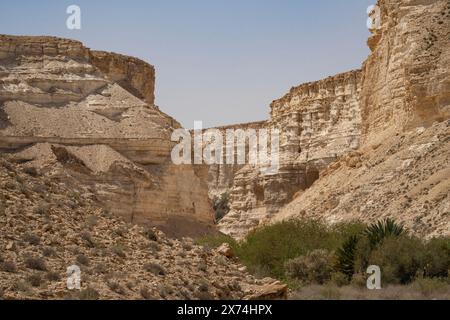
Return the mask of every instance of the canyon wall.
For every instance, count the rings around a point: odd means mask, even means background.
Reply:
[[[219,224],[220,230],[237,238],[244,236],[250,230],[270,219],[286,204],[290,202],[294,197],[311,186],[319,177],[320,172],[329,164],[344,154],[359,147],[360,127],[360,108],[359,99],[361,75],[360,70],[356,70],[319,81],[304,84],[294,88],[285,96],[271,104],[271,117],[266,126],[267,129],[280,129],[279,169],[277,173],[268,175],[261,172],[259,166],[248,165],[236,172],[230,194],[231,211]]]
[[[381,26],[373,29],[368,44],[372,52],[359,71],[353,71],[294,88],[284,97],[273,102],[267,127],[277,127],[281,130],[280,167],[278,174],[267,176],[261,175],[256,167],[247,166],[236,172],[231,193],[231,211],[219,224],[221,231],[241,239],[248,231],[262,224],[296,217],[325,218],[331,222],[355,219],[370,221],[389,216],[403,222],[416,232],[426,235],[448,233],[448,191],[448,173],[445,169],[449,150],[445,137],[449,135],[448,126],[442,123],[450,118],[450,0],[379,0],[377,5],[380,10]],[[414,187],[402,179],[405,175],[414,183]],[[395,197],[407,197],[404,201]],[[373,192],[373,199],[367,199]],[[414,129],[420,127],[418,134]],[[426,137],[433,141],[427,143]],[[412,205],[410,199],[415,199]]]
[[[213,219],[212,207],[208,199],[206,184],[199,179],[192,166],[176,166],[171,163],[170,154],[172,148],[171,135],[174,129],[180,128],[179,123],[159,110],[153,103],[155,74],[153,66],[134,58],[102,52],[91,51],[79,42],[51,37],[28,37],[0,36],[0,151],[14,155],[15,160],[37,168],[45,174],[60,177],[68,183],[73,179],[81,181],[88,191],[94,193],[107,209],[129,221],[158,226],[169,234],[179,236],[207,232],[212,229]]]

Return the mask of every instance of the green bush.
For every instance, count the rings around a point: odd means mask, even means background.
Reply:
[[[437,278],[420,278],[416,280],[411,284],[412,288],[420,292],[425,296],[428,297],[438,293],[442,293],[447,292],[450,288],[449,284],[445,280]]]
[[[249,271],[260,276],[270,276],[286,279],[284,266],[287,261],[304,255],[317,249],[324,249],[332,252],[339,248],[345,240],[352,235],[359,234],[364,230],[365,226],[359,223],[350,223],[340,224],[330,227],[321,222],[308,220],[295,220],[291,221],[287,221],[257,229],[249,234],[245,241],[239,243],[227,235],[207,236],[196,240],[198,244],[211,248],[215,248],[219,246],[223,243],[229,243],[240,260],[244,264],[248,267]]]
[[[333,272],[331,275],[330,283],[336,286],[340,287],[348,285],[350,282],[347,275],[341,272]]]
[[[323,284],[331,280],[331,276],[333,271],[332,264],[333,254],[327,250],[319,249],[310,252],[303,256],[290,260],[285,263],[285,272],[288,277],[302,281],[302,283],[312,284],[311,283]]]
[[[401,284],[408,284],[418,277],[448,277],[448,271],[450,267],[448,245],[449,240],[437,239],[425,242],[415,237],[409,236],[403,236],[399,237],[391,237],[384,240],[371,254],[368,263],[380,266],[382,273],[384,283]]]
[[[450,238],[445,238],[435,238],[428,241],[425,245],[425,252],[424,256],[425,261],[424,272],[424,276],[429,277],[439,277],[444,278],[449,277],[450,263]]]
[[[424,244],[418,239],[405,236],[400,238],[391,237],[384,240],[371,254],[369,260],[369,265],[378,265],[382,271],[382,278],[384,283],[397,284],[405,284],[411,282],[418,274],[422,269],[424,265]]]
[[[319,221],[305,220],[297,220],[283,222],[259,229],[251,233],[236,251],[238,256],[241,260],[251,270],[267,270],[266,275],[281,278],[285,277],[284,265],[287,261],[304,255],[316,249],[325,249],[331,252],[337,250],[348,237],[359,233],[363,230],[363,226],[358,223],[348,223],[335,225],[330,227]]]
[[[450,267],[450,238],[441,238],[424,241],[412,236],[407,235],[402,226],[391,220],[385,220],[369,226],[359,223],[343,223],[332,226],[328,226],[322,222],[307,220],[293,220],[279,223],[257,229],[249,234],[244,241],[238,242],[227,236],[223,235],[203,237],[196,242],[213,249],[225,242],[230,244],[239,260],[247,267],[249,272],[261,277],[269,276],[277,278],[286,282],[292,287],[297,287],[305,282],[323,283],[329,281],[335,285],[340,286],[350,283],[365,286],[367,277],[366,270],[369,265],[377,265],[381,267],[383,284],[408,284],[419,277],[432,278],[447,278]],[[330,253],[334,253],[326,265],[322,260],[313,262],[312,256],[323,250]],[[323,274],[316,271],[318,265],[322,265],[324,269]]]

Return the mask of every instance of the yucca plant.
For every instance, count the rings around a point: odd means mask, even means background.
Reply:
[[[370,242],[371,248],[375,248],[379,244],[387,237],[396,237],[400,236],[404,233],[404,229],[403,225],[396,223],[393,219],[387,218],[389,219],[378,221],[378,222],[367,227],[364,233]]]
[[[346,275],[350,280],[354,273],[355,263],[355,258],[357,246],[359,240],[359,236],[353,235],[348,238],[343,244],[342,247],[337,250],[336,255],[337,259],[335,269],[340,272]]]

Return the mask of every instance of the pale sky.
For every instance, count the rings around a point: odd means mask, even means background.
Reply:
[[[366,26],[367,15],[366,10],[376,0],[141,0],[115,1],[107,0],[74,0],[68,1],[40,0],[2,0],[0,4],[0,33],[20,35],[52,35],[80,40],[88,47],[98,50],[111,51],[137,57],[155,66],[157,74],[156,93],[156,102],[162,110],[179,120],[185,127],[191,128],[195,120],[202,120],[205,127],[249,122],[267,119],[271,102],[285,94],[294,86],[360,67],[369,52],[366,43],[369,33]],[[82,30],[68,30],[65,23],[67,18],[66,9],[72,3],[81,7]]]

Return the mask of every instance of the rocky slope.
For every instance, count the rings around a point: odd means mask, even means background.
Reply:
[[[274,217],[272,221],[302,217],[315,219],[319,218],[331,223],[356,219],[367,222],[372,222],[389,217],[403,224],[416,234],[425,237],[450,235],[450,199],[449,195],[450,185],[450,121],[445,121],[425,129],[424,127],[391,137],[380,144],[370,148],[353,152],[333,163],[321,174],[321,178],[310,188],[300,194]]]
[[[70,179],[43,176],[26,166],[9,161],[12,157],[1,155],[0,163],[0,299],[250,299],[283,298],[286,294],[286,287],[271,279],[257,280],[245,272],[245,268],[238,264],[226,249],[214,251],[195,245],[192,239],[186,238],[175,240],[166,237],[162,232],[125,222],[97,206],[95,191]],[[77,264],[81,269],[81,291],[67,289],[67,267]]]
[[[159,110],[154,104],[154,67],[137,59],[120,55],[90,50],[77,41],[48,37],[28,37],[0,36],[0,148],[2,152],[15,153],[17,159],[47,175],[58,176],[68,173],[71,178],[93,188],[106,209],[133,222],[139,222],[160,227],[173,236],[191,235],[208,232],[212,229],[213,218],[211,205],[208,199],[206,183],[200,181],[191,166],[174,166],[169,158],[173,144],[170,140],[172,131],[180,127],[176,121]]]
[[[250,230],[269,221],[277,221],[305,214],[317,218],[325,217],[330,221],[359,218],[371,221],[383,216],[392,216],[406,223],[424,235],[448,234],[448,176],[443,167],[448,166],[448,146],[446,138],[450,132],[444,121],[450,118],[450,18],[450,0],[415,1],[379,0],[377,4],[381,13],[381,27],[374,30],[368,42],[372,52],[360,71],[353,71],[294,88],[284,97],[273,102],[268,127],[279,127],[282,133],[280,152],[281,172],[272,176],[262,176],[255,167],[247,166],[236,173],[231,191],[231,211],[220,223],[221,231],[240,239]],[[327,165],[339,166],[345,154],[360,167],[328,172]],[[425,132],[423,136],[415,136],[416,127]],[[403,197],[412,197],[412,203],[404,204]],[[431,198],[418,195],[428,191],[432,192]]]

